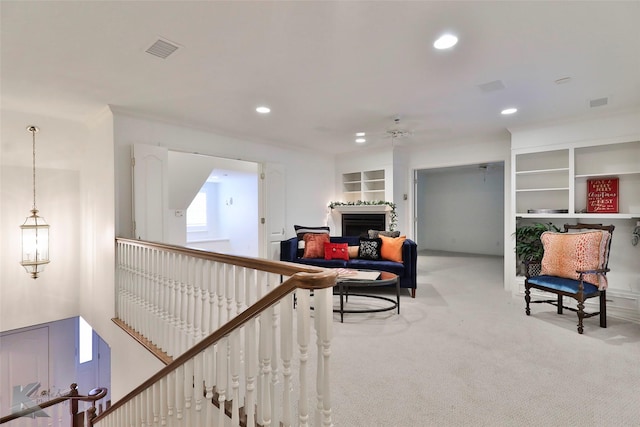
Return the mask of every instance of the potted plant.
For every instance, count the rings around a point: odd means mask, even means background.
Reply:
[[[524,261],[541,261],[544,254],[544,249],[540,237],[543,232],[548,231],[559,231],[561,230],[551,223],[535,223],[516,227],[515,236],[516,243],[515,250],[517,257],[519,274],[524,274]]]

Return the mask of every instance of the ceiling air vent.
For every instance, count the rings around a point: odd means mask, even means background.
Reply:
[[[159,39],[153,43],[145,52],[160,58],[165,59],[179,48],[179,46],[168,41],[163,39]]]
[[[608,104],[608,97],[602,97],[604,98],[592,99],[589,102],[589,104],[591,108],[603,106]]]
[[[493,81],[478,85],[478,88],[483,92],[487,93],[505,89],[505,86],[501,80],[496,80],[494,81]]]

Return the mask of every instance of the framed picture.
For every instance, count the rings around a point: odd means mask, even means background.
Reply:
[[[619,213],[619,179],[616,177],[607,177],[605,178],[599,178],[587,179],[587,213]]]

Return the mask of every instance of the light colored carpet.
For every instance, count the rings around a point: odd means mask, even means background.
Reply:
[[[531,317],[525,315],[523,298],[515,298],[503,290],[503,266],[501,257],[479,256],[432,252],[420,252],[417,297],[413,299],[405,292],[401,298],[401,313],[345,314],[344,324],[339,323],[339,314],[334,314],[334,338],[332,348],[332,388],[333,420],[336,426],[616,426],[640,426],[640,325],[608,317],[608,329],[599,328],[597,317],[585,320],[584,335],[577,334],[575,313],[555,314],[555,307],[545,304],[533,304]]]

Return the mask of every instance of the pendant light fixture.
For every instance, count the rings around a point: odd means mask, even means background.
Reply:
[[[28,126],[27,131],[31,132],[32,136],[33,172],[33,206],[31,210],[31,215],[27,217],[25,223],[20,226],[22,233],[22,259],[21,264],[34,280],[44,269],[45,265],[49,263],[49,226],[42,217],[37,215],[38,211],[36,205],[36,177],[35,158],[36,154],[35,143],[35,134],[40,130],[35,126]]]

